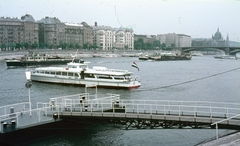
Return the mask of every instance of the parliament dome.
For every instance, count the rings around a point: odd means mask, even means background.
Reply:
[[[221,40],[222,39],[222,35],[219,30],[219,27],[213,38],[216,40]]]

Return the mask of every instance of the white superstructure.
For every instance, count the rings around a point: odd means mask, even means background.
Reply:
[[[31,71],[31,80],[34,81],[42,82],[55,83],[65,84],[86,85],[96,85],[99,87],[124,88],[137,88],[141,85],[138,77],[132,77],[133,73],[126,70],[113,69],[109,69],[105,67],[95,66],[92,69],[88,68],[88,63],[81,62],[79,63],[72,62],[67,64],[67,67],[46,67],[36,68],[35,70]]]

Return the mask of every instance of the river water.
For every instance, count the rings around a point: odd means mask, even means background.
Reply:
[[[184,61],[142,61],[135,57],[100,58],[86,58],[83,60],[90,62],[89,67],[96,66],[104,66],[109,68],[126,69],[131,71],[140,78],[142,84],[140,88],[132,90],[116,89],[109,89],[99,88],[97,93],[102,94],[109,93],[120,94],[121,99],[139,99],[162,100],[197,101],[208,101],[240,103],[240,60],[226,60],[216,59],[212,56],[206,55],[204,56],[193,56],[192,60]],[[96,146],[101,145],[134,145],[144,146],[148,145],[189,146],[197,144],[210,139],[215,138],[216,131],[213,129],[152,129],[130,130],[125,130],[120,128],[114,127],[110,124],[104,124],[76,130],[72,132],[48,138],[35,141],[29,144],[34,146],[51,145],[92,145]],[[22,102],[28,102],[28,91],[25,87],[26,80],[25,75],[26,68],[20,68],[8,69],[4,60],[0,61],[0,106]],[[36,102],[47,102],[49,98],[66,95],[81,93],[85,91],[84,87],[60,85],[54,84],[38,83],[34,82],[31,88],[31,99],[33,108],[36,108]],[[133,61],[137,62],[140,72],[135,68],[131,67]],[[218,132],[222,135],[233,131],[223,129]],[[94,93],[94,88],[88,91]]]

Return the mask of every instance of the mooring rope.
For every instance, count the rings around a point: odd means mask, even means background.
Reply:
[[[149,90],[155,90],[164,88],[168,88],[171,87],[185,84],[201,80],[209,78],[220,75],[234,71],[240,69],[240,67],[236,68],[230,70],[215,74],[200,78],[188,81],[183,82],[170,85],[163,86],[154,88],[139,90],[138,89],[139,92]]]

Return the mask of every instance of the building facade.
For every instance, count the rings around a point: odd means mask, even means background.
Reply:
[[[112,50],[114,45],[113,45],[115,42],[115,31],[112,27],[108,26],[97,26],[95,22],[94,28],[93,26],[93,31],[94,45],[95,45],[101,50]]]
[[[181,47],[191,47],[192,45],[192,41],[190,36],[183,34],[178,34],[178,45],[176,46]]]
[[[183,34],[167,33],[169,34],[160,34],[156,36],[156,39],[160,41],[161,45],[162,44],[164,43],[167,47],[191,47],[191,36]]]
[[[93,36],[93,27],[89,25],[85,22],[80,23],[82,24],[83,28],[83,44],[85,44],[89,46],[93,45],[94,44],[93,39],[94,41]]]
[[[115,39],[116,37],[114,47],[117,49],[123,50],[124,49],[133,50],[134,48],[134,36],[133,29],[129,28],[125,28],[119,27],[121,28],[115,29],[116,34],[115,32]]]
[[[64,43],[66,42],[65,35],[65,23],[62,23],[58,18],[54,17],[47,17],[43,18],[37,22],[39,25],[39,30],[41,31],[39,37],[40,37],[39,39],[43,42],[40,42],[46,44],[50,45],[54,45],[55,46],[61,44],[59,43]]]
[[[26,43],[30,45],[37,44],[39,43],[39,31],[38,24],[36,24],[34,19],[31,15],[27,14],[26,15],[21,17],[21,19],[15,18],[5,17],[7,18],[1,17],[0,20],[0,48],[13,48],[18,47],[17,44],[22,44]]]
[[[84,42],[83,31],[83,25],[79,24],[65,23],[65,39],[64,43],[68,43],[76,46],[77,44],[77,46],[82,47]]]
[[[117,28],[113,28],[109,26],[98,26],[96,22],[95,21],[95,25],[93,27],[93,41],[95,46],[102,50],[110,50],[117,49],[121,50],[125,49],[132,50],[134,49],[134,34],[132,29],[130,28],[122,28],[124,27]]]

